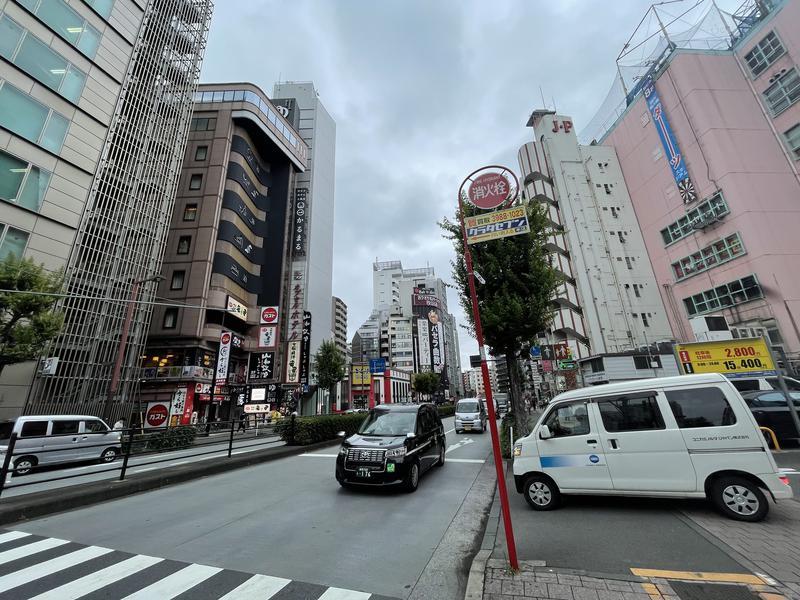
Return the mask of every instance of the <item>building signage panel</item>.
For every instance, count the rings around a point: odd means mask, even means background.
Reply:
[[[279,312],[279,306],[268,306],[260,308],[260,323],[263,325],[272,325],[277,324],[278,320]]]
[[[428,320],[420,318],[417,322],[418,326],[419,354],[419,367],[421,371],[430,371],[432,366],[431,357],[431,344],[429,330]]]
[[[369,365],[365,364],[353,364],[352,366],[351,377],[352,385],[357,386],[366,386],[370,385],[371,379]]]
[[[259,348],[275,348],[277,341],[277,327],[273,326],[264,325],[259,327],[259,333],[258,344]]]
[[[309,380],[311,347],[310,343],[311,337],[312,316],[309,311],[303,311],[303,324],[301,342],[301,356],[300,383],[308,386]]]
[[[291,341],[287,343],[286,364],[286,383],[299,383],[300,377],[301,341]]]
[[[255,387],[251,389],[251,396],[250,398],[251,402],[263,402],[266,398],[266,392],[267,392],[266,388],[259,388]]]
[[[386,362],[385,358],[379,358],[375,359],[370,359],[370,372],[373,374],[381,374],[381,375],[385,372],[386,366]]]
[[[296,257],[305,256],[306,252],[309,207],[308,196],[308,188],[297,188],[295,191],[295,198],[293,218],[292,256]]]
[[[170,410],[170,415],[175,415],[182,416],[186,405],[187,393],[187,387],[177,387],[173,394]]]
[[[465,218],[465,225],[467,232],[467,240],[469,244],[473,244],[513,236],[530,232],[526,211],[524,207],[519,206],[508,209],[472,216]]]
[[[553,370],[553,362],[554,361],[545,359],[541,361],[542,363],[542,371],[545,372],[552,372]]]
[[[444,334],[442,322],[439,322],[432,325],[430,329],[431,343],[431,354],[433,367],[433,371],[437,373],[441,373],[444,366]]]
[[[248,374],[248,383],[259,383],[272,380],[274,376],[274,372],[275,352],[264,352],[258,353],[254,352],[249,355]]]
[[[162,402],[150,402],[145,415],[145,423],[147,428],[159,428],[167,426],[169,418],[169,406]]]
[[[468,190],[468,198],[469,202],[479,208],[486,210],[497,208],[506,202],[511,188],[509,181],[502,173],[490,172],[481,175],[474,179],[471,183]]]
[[[248,310],[246,306],[231,296],[227,296],[227,312],[245,321],[247,320]]]
[[[412,306],[427,306],[444,309],[443,303],[441,301],[435,294],[435,290],[430,288],[421,288],[415,287],[412,296]]]
[[[215,379],[216,385],[221,385],[227,382],[229,362],[232,338],[231,332],[227,331],[222,331],[220,337],[220,346],[217,358],[217,363]]]
[[[266,413],[270,412],[270,404],[266,403],[261,403],[257,404],[244,404],[244,412],[249,414],[256,413]]]
[[[302,329],[303,315],[305,303],[305,260],[296,260],[292,262],[292,275],[290,283],[289,300],[289,308],[286,340],[290,341],[300,341],[302,336]]]
[[[675,351],[682,368],[685,374],[721,373],[730,378],[776,375],[776,370],[766,343],[763,338],[744,338],[738,339],[680,344],[675,344]]]
[[[681,153],[665,113],[652,77],[648,78],[642,91],[669,163],[672,174],[684,203],[687,204],[697,199],[697,195],[693,184],[689,176],[685,161]]]

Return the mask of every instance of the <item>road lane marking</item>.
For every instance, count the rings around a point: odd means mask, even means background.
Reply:
[[[474,441],[470,438],[464,438],[458,442],[449,446],[448,447],[445,452],[447,454],[454,450],[469,444],[474,443]]]
[[[445,434],[451,433],[452,432],[456,430],[454,428],[446,431],[445,430]]]
[[[631,572],[635,575],[642,577],[653,577],[669,579],[695,581],[716,582],[738,583],[754,585],[762,585],[766,582],[761,578],[753,574],[739,573],[697,572],[651,569],[631,568]]]
[[[369,593],[360,592],[338,588],[330,587],[317,599],[320,600],[369,600],[371,594]]]
[[[460,463],[483,464],[487,459],[466,459],[448,458],[446,462]]]
[[[339,455],[335,454],[330,454],[308,453],[304,453],[299,455],[300,456],[309,456],[318,457],[335,458]]]
[[[124,600],[151,600],[155,598],[173,598],[192,588],[220,572],[222,568],[191,564],[183,569],[124,598]]]
[[[290,583],[291,580],[263,575],[257,574],[223,596],[218,600],[250,600],[254,598],[258,598],[269,599]]]
[[[46,550],[54,548],[69,542],[66,540],[49,538],[43,540],[34,542],[30,544],[22,546],[0,553],[0,565]]]
[[[92,546],[81,549],[0,577],[0,592],[4,592],[47,576],[69,568],[98,557],[112,552],[111,549]]]
[[[12,531],[0,534],[0,543],[3,543],[15,540],[20,538],[29,536],[30,534],[24,532],[18,531]]]

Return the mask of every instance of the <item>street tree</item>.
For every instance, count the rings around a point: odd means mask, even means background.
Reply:
[[[425,372],[415,373],[412,378],[412,389],[419,395],[428,396],[436,392],[440,384],[440,376],[436,373],[427,371]]]
[[[495,355],[505,354],[516,431],[521,435],[527,434],[530,428],[528,408],[522,400],[522,376],[517,360],[537,336],[551,325],[555,309],[554,298],[564,278],[552,267],[552,254],[548,247],[548,238],[554,231],[544,206],[536,201],[525,204],[531,233],[470,245],[474,269],[480,273],[485,283],[476,282],[478,302],[485,341]],[[453,276],[459,295],[459,301],[468,319],[467,329],[474,335],[474,320],[468,283],[463,240],[459,218],[457,212],[454,221],[446,218],[439,223],[445,238],[452,241],[456,256],[451,262]],[[465,217],[481,212],[464,201]]]
[[[22,259],[13,255],[9,255],[0,261],[0,372],[8,365],[36,359],[41,355],[47,344],[60,330],[63,324],[63,314],[54,310],[63,281],[63,274],[59,272],[49,272],[41,265],[36,265],[32,259]]]
[[[321,388],[329,390],[331,400],[335,399],[335,387],[338,382],[342,380],[345,376],[346,357],[336,346],[334,341],[330,340],[324,340],[313,358],[313,363],[316,374],[317,383]]]

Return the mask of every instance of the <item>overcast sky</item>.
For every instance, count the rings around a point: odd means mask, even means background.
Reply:
[[[516,152],[532,135],[525,125],[531,111],[542,107],[541,85],[547,107],[571,116],[580,131],[602,103],[615,75],[615,58],[651,3],[644,0],[295,0],[218,0],[216,4],[202,74],[203,82],[250,81],[271,95],[274,81],[314,81],[321,100],[337,124],[334,265],[333,292],[348,304],[349,339],[372,310],[372,261],[401,260],[405,268],[432,265],[440,278],[451,282],[452,247],[442,239],[436,221],[454,212],[456,192],[463,177],[483,164],[504,164],[518,172]],[[478,352],[476,343],[463,330],[460,334],[462,368],[468,368],[467,355]],[[448,307],[461,324],[465,320],[453,290],[449,290]],[[737,2],[722,0],[723,8]]]

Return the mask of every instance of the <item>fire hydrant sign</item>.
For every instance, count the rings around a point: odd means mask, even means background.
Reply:
[[[508,199],[510,188],[509,180],[502,173],[489,172],[481,175],[474,179],[470,185],[468,192],[468,198],[470,203],[481,209],[488,210],[496,208],[505,203]]]
[[[768,348],[763,338],[745,338],[739,339],[679,344],[675,345],[675,351],[684,374],[721,373],[730,378],[776,375],[776,370]]]
[[[465,222],[468,243],[473,244],[496,239],[513,236],[530,232],[526,211],[525,207],[519,206],[508,209],[466,217]]]

